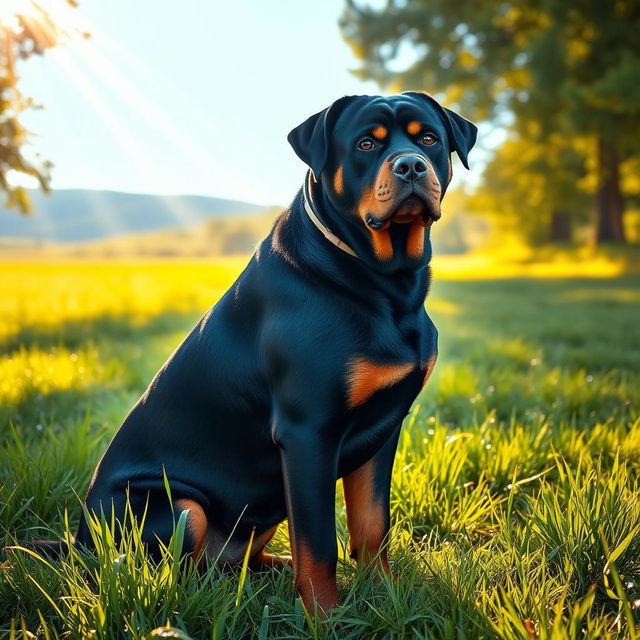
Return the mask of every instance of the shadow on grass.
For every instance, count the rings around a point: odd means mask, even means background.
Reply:
[[[141,319],[131,314],[106,314],[80,320],[64,321],[54,325],[27,326],[0,341],[0,353],[8,354],[21,349],[37,348],[44,349],[55,347],[64,347],[68,349],[74,349],[88,342],[94,342],[107,340],[114,341],[136,340],[143,334],[145,338],[169,332],[190,329],[202,315],[198,312],[169,310],[146,319]]]
[[[58,432],[66,431],[69,424],[78,423],[90,418],[91,422],[102,425],[112,425],[115,430],[140,394],[135,390],[117,388],[104,384],[92,384],[86,387],[51,391],[47,393],[35,392],[28,395],[17,403],[0,407],[0,443],[6,442],[10,439],[11,428],[15,428],[25,444],[40,440],[43,432],[51,430]]]
[[[492,366],[525,367],[532,362],[549,366],[558,366],[604,372],[615,368],[636,371],[640,362],[640,297],[640,278],[630,276],[614,279],[573,278],[569,279],[542,279],[528,278],[468,281],[435,281],[433,288],[434,308],[432,315],[440,334],[441,359],[470,360],[476,365],[491,360]],[[437,308],[440,300],[446,301],[452,309],[451,314]]]

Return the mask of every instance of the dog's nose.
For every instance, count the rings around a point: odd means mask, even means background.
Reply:
[[[393,162],[391,169],[394,174],[401,179],[407,182],[420,179],[426,175],[428,170],[424,159],[417,155],[402,155]]]

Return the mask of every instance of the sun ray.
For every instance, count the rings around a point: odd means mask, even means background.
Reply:
[[[141,178],[146,182],[155,182],[155,177],[159,172],[149,156],[136,141],[135,131],[130,131],[112,113],[100,97],[100,93],[92,81],[82,71],[77,65],[73,56],[67,50],[62,49],[52,52],[66,74],[81,92],[84,98],[91,104],[95,111],[109,128],[127,156],[134,160]],[[200,222],[200,218],[192,212],[191,208],[180,199],[175,197],[170,199],[163,198],[167,208],[179,226],[192,226]],[[98,206],[99,216],[106,230],[114,232],[114,225],[120,226],[116,221],[118,217],[118,212],[110,212],[103,206]]]
[[[65,0],[0,0],[0,15],[19,24],[18,16],[40,42],[49,43],[62,35],[67,41],[65,47],[52,49],[49,55],[78,89],[86,101],[108,128],[126,156],[134,162],[141,179],[148,184],[158,183],[162,167],[136,141],[136,132],[112,112],[104,89],[106,89],[166,138],[168,148],[177,148],[190,159],[189,171],[199,171],[208,176],[215,164],[210,149],[186,127],[176,126],[180,119],[165,110],[141,91],[135,83],[118,69],[101,49],[117,48],[119,57],[132,61],[131,65],[123,65],[127,69],[136,68],[146,76],[147,72],[119,43],[112,41],[95,26],[79,20],[77,11],[71,8]],[[201,220],[183,199],[174,196],[164,201],[179,226],[193,226]],[[193,113],[193,105],[189,105],[189,120],[192,124],[191,130],[200,134],[205,129],[215,137],[215,130],[206,119]],[[98,207],[105,230],[112,231],[119,225],[116,212],[109,213],[104,207]],[[70,36],[90,32],[93,36],[89,40]],[[165,90],[169,86],[164,81]]]
[[[203,144],[185,128],[176,126],[176,118],[168,113],[146,97],[134,83],[113,66],[106,56],[90,41],[77,43],[77,47],[82,48],[82,59],[120,96],[126,96],[127,103],[135,108],[153,126],[162,131],[170,143],[178,146],[187,151],[189,156],[200,161],[211,162],[211,150]]]
[[[135,159],[136,163],[140,169],[146,171],[150,171],[150,164],[146,154],[135,140],[135,136],[131,132],[127,131],[120,121],[115,117],[100,98],[99,93],[88,77],[80,71],[71,55],[65,49],[59,49],[51,52],[52,57],[56,58],[63,70],[81,92],[83,96],[91,105],[109,127],[126,153]]]

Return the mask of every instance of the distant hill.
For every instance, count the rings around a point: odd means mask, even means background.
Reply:
[[[93,190],[60,189],[47,196],[36,190],[30,192],[35,214],[31,216],[23,216],[12,210],[6,211],[0,206],[0,239],[13,239],[33,242],[73,244],[135,233],[157,231],[170,228],[177,229],[194,227],[211,218],[225,218],[260,215],[269,211],[266,207],[239,201],[203,196],[165,196]]]
[[[49,197],[37,192],[30,192],[36,215],[23,217],[14,211],[0,211],[0,260],[25,259],[123,258],[202,257],[251,253],[257,244],[269,231],[275,218],[285,207],[265,207],[239,201],[201,196],[163,196],[92,190],[57,190]],[[435,254],[460,254],[486,245],[490,227],[485,217],[453,210],[447,212],[434,227],[431,236]]]
[[[221,218],[212,217],[197,226],[178,229],[165,229],[156,231],[135,233],[105,238],[100,240],[69,244],[45,245],[37,249],[37,254],[44,257],[95,259],[110,258],[194,258],[227,255],[250,254],[254,251],[257,244],[269,233],[275,218],[282,210],[272,207],[265,214],[246,216],[240,215]],[[3,255],[0,246],[0,258]]]

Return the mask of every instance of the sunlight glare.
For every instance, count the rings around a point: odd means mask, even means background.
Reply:
[[[22,23],[26,24],[33,33],[38,43],[43,46],[50,47],[59,42],[86,38],[88,29],[81,16],[67,0],[3,0],[0,4],[0,28],[18,35],[24,28]]]

